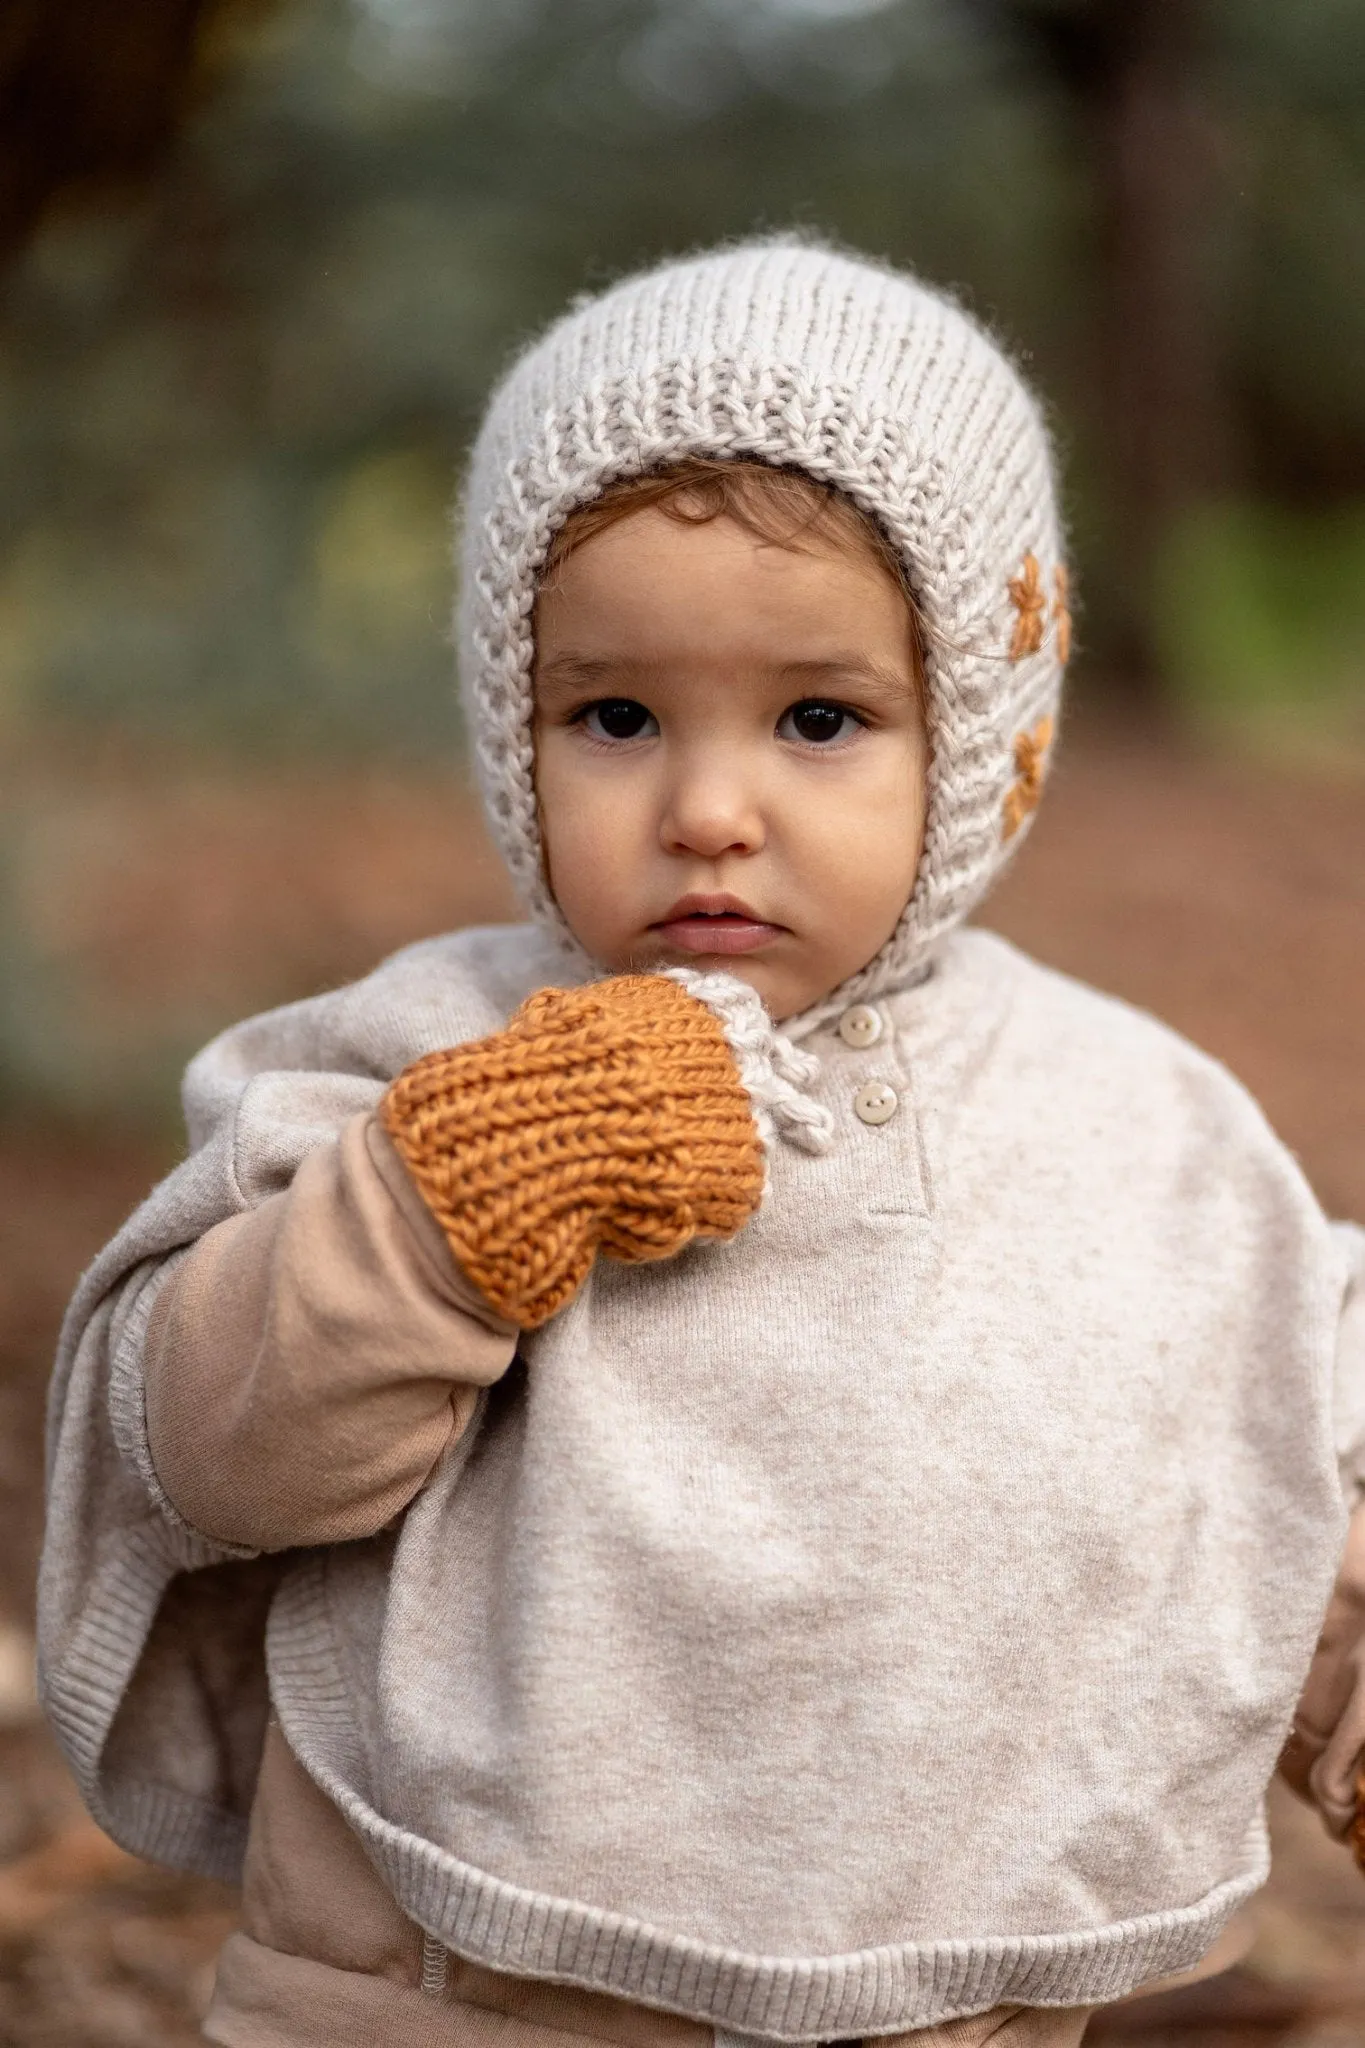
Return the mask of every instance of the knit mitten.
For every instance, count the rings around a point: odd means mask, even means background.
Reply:
[[[537,1328],[566,1305],[582,1285],[599,1250],[626,1263],[666,1258],[697,1237],[729,1239],[758,1209],[766,1175],[758,1127],[720,1021],[708,1005],[662,975],[630,975],[574,989],[542,989],[524,1001],[503,1032],[422,1057],[397,1077],[380,1104],[383,1125],[467,1277],[500,1316],[525,1329]]]

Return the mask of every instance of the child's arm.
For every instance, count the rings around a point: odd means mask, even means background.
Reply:
[[[192,1528],[216,1541],[265,1551],[359,1538],[379,1530],[413,1498],[472,1415],[479,1388],[499,1378],[513,1357],[517,1331],[497,1318],[468,1286],[373,1116],[356,1116],[339,1137],[305,1158],[288,1190],[212,1228],[187,1255],[156,1301],[145,1354],[147,1431],[153,1466],[170,1502]]]
[[[411,1501],[473,1413],[477,1391],[507,1370],[519,1330],[534,1328],[568,1304],[602,1248],[628,1262],[671,1256],[697,1236],[730,1237],[757,1209],[764,1181],[760,1133],[722,1026],[708,1006],[666,977],[628,977],[530,996],[504,1031],[421,1058],[392,1084],[376,1117],[360,1116],[303,1161],[288,1189],[207,1231],[157,1298],[144,1358],[147,1439],[153,1470],[170,1504],[191,1528],[217,1542],[259,1551],[352,1540],[376,1533]]]

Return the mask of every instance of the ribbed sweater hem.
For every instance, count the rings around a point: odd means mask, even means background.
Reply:
[[[525,1889],[458,1862],[431,1845],[385,1822],[339,1785],[325,1786],[358,1828],[400,1904],[422,1927],[462,1956],[522,1976],[568,1982],[699,2019],[738,2032],[791,2042],[909,2031],[1005,2004],[1073,2006],[1110,2003],[1142,1982],[1194,1967],[1242,1901],[1264,1881],[1264,1867],[1227,1881],[1195,1904],[1085,1931],[885,1945],[828,1957],[784,1957],[747,1954],[665,1931],[626,1916]]]
[[[515,1974],[581,1985],[745,2033],[791,2042],[908,2031],[1008,2003],[1073,2006],[1111,2002],[1145,1981],[1190,1968],[1203,1956],[1238,1906],[1264,1882],[1269,1867],[1263,1828],[1251,1831],[1244,1868],[1191,1903],[1083,1930],[882,1945],[827,1957],[755,1955],[668,1931],[641,1920],[515,1884],[467,1864],[373,1811],[335,1766],[355,1766],[353,1716],[313,1573],[296,1578],[288,1628],[271,1623],[271,1660],[282,1717],[295,1752],[354,1827],[406,1913],[460,1956]],[[103,1593],[47,1701],[96,1817],[121,1842],[143,1856],[230,1879],[240,1867],[243,1822],[175,1788],[126,1782],[116,1800],[101,1796],[99,1760],[109,1722],[175,1559],[159,1531],[141,1530],[104,1574]]]
[[[632,1917],[518,1885],[475,1867],[381,1816],[348,1782],[362,1775],[352,1706],[331,1630],[321,1570],[304,1568],[294,1575],[271,1615],[268,1650],[273,1699],[293,1752],[355,1829],[403,1910],[431,1935],[467,1959],[519,1976],[571,1983],[773,2041],[798,2042],[909,2031],[1010,2003],[1065,2007],[1107,2004],[1148,1980],[1190,1969],[1205,1954],[1237,1907],[1265,1881],[1270,1863],[1263,1823],[1247,1831],[1245,1868],[1188,1904],[1076,1931],[896,1943],[818,1957],[750,1954],[661,1928]]]
[[[39,1684],[42,1703],[92,1816],[115,1840],[138,1856],[230,1883],[240,1881],[247,1829],[246,1818],[179,1788],[126,1777],[112,1786],[104,1769],[105,1746],[122,1698],[145,1646],[161,1598],[170,1579],[185,1565],[218,1562],[218,1553],[197,1539],[182,1537],[155,1517],[123,1533],[121,1544],[102,1565],[64,1661],[54,1673],[40,1661]]]

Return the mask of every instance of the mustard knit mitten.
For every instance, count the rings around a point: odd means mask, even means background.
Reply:
[[[503,1032],[422,1057],[397,1077],[380,1104],[384,1126],[466,1275],[499,1315],[527,1330],[538,1327],[565,1306],[581,1286],[599,1250],[626,1263],[666,1258],[696,1238],[730,1239],[757,1211],[764,1186],[763,1152],[754,1116],[719,1019],[705,1003],[662,975],[630,975],[575,989],[542,989],[524,1001]]]

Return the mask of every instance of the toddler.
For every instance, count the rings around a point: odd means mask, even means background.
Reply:
[[[639,2047],[914,2036],[922,2043],[1074,2048],[1095,2005],[1226,1956],[1224,1929],[1267,1870],[1263,1799],[1309,1667],[1365,1460],[1365,1236],[1324,1220],[1294,1163],[1226,1072],[1148,1018],[1041,968],[966,920],[1027,830],[1051,757],[1070,615],[1045,429],[1011,365],[954,305],[907,278],[811,244],[778,239],[666,266],[576,307],[510,369],[474,449],[465,513],[460,662],[487,813],[533,921],[416,944],[359,983],[239,1025],[198,1056],[185,1081],[190,1152],[87,1274],[67,1319],[52,1403],[50,1518],[40,1597],[46,1705],[97,1820],[138,1854],[244,1882],[243,1924],[224,1949],[206,2036],[236,2048],[547,2048],[563,2034]],[[1362,1722],[1359,1571],[1350,1553],[1284,1762],[1340,1834],[1351,1828]]]

